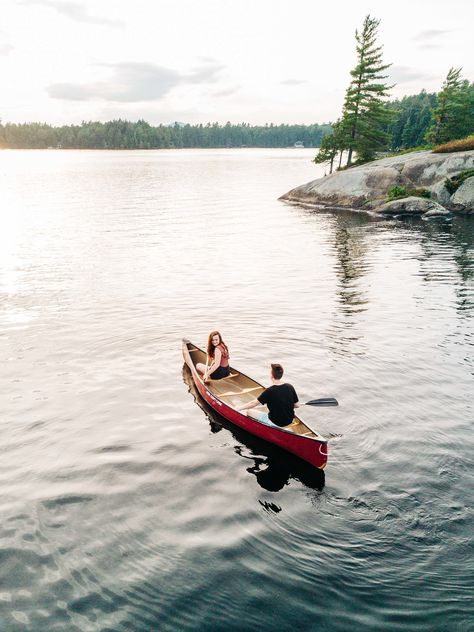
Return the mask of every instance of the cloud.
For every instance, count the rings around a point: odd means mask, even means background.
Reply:
[[[235,94],[239,91],[239,87],[234,87],[230,88],[224,89],[211,93],[211,97],[216,98],[221,98],[231,96]]]
[[[52,84],[47,90],[51,97],[56,98],[75,101],[104,100],[118,102],[130,102],[151,101],[161,99],[173,87],[181,83],[181,76],[175,71],[150,64],[142,63],[120,63],[111,65],[114,71],[112,78],[108,81],[97,82],[84,85],[68,83]]]
[[[292,79],[288,79],[286,80],[282,80],[280,83],[283,85],[301,85],[307,83],[307,81],[305,80]]]
[[[397,83],[405,83],[413,81],[417,81],[431,79],[433,76],[428,74],[406,66],[392,65],[389,71],[389,75],[391,80]]]
[[[215,59],[210,57],[204,56],[197,56],[197,61],[198,61],[205,64],[211,64],[215,63]]]
[[[0,43],[0,56],[5,56],[9,54],[14,48],[13,45],[6,43]]]
[[[216,63],[209,63],[204,66],[200,68],[195,69],[191,74],[183,77],[184,80],[189,83],[208,83],[218,81],[216,74],[224,68],[224,67]]]
[[[184,84],[217,82],[216,74],[222,67],[217,65],[207,66],[195,70],[189,75],[181,75],[174,70],[147,63],[129,63],[103,64],[103,66],[112,68],[112,76],[109,80],[96,82],[88,84],[60,83],[50,85],[47,89],[48,94],[54,98],[73,101],[80,101],[101,100],[126,103],[161,100],[173,87]]]
[[[433,50],[442,48],[442,45],[440,44],[427,43],[423,44],[420,44],[417,48],[429,50]]]
[[[427,30],[422,31],[416,35],[413,39],[420,42],[426,42],[426,40],[431,40],[442,37],[447,34],[451,32],[450,30],[442,29],[433,29]]]
[[[75,21],[101,25],[117,27],[123,25],[123,23],[115,19],[95,17],[88,14],[84,6],[77,2],[63,2],[59,0],[22,0],[22,4],[27,5],[39,5],[51,8]]]

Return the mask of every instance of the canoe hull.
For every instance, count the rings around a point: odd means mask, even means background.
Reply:
[[[328,443],[319,439],[302,436],[281,428],[273,428],[257,421],[229,406],[210,391],[196,370],[188,350],[187,341],[183,341],[183,358],[191,372],[195,386],[201,396],[216,412],[235,425],[256,436],[280,447],[316,467],[323,470],[326,465],[328,457]]]

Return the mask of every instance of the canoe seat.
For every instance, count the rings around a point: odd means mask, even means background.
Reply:
[[[231,378],[237,377],[240,374],[236,373],[230,373],[229,375],[223,378],[216,380],[212,380],[214,379],[210,378],[209,381],[215,384],[224,383],[225,383],[225,381]]]
[[[262,387],[258,386],[259,387],[255,387],[243,389],[239,391],[231,391],[225,392],[220,394],[219,397],[224,397],[228,396],[245,394],[246,393],[257,390],[261,390]]]

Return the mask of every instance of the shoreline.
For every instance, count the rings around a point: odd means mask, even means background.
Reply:
[[[283,194],[279,199],[289,203],[301,203],[314,207],[339,208],[355,211],[362,211],[377,215],[425,215],[429,217],[458,213],[470,214],[474,212],[474,150],[446,153],[436,153],[426,150],[382,158],[374,161],[339,171],[299,186]]]

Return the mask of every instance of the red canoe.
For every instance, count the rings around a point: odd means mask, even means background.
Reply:
[[[229,377],[204,383],[195,366],[199,362],[206,364],[206,353],[185,339],[183,339],[182,348],[184,360],[190,370],[197,389],[205,401],[216,411],[226,419],[250,433],[278,446],[320,469],[326,466],[328,454],[328,444],[325,438],[309,428],[299,417],[295,417],[291,424],[282,428],[276,428],[268,426],[241,413],[237,409],[256,397],[264,390],[263,386],[254,380],[232,368]],[[262,406],[262,411],[267,409]]]

